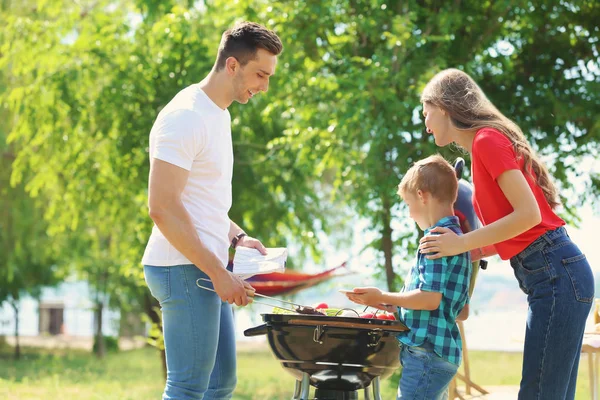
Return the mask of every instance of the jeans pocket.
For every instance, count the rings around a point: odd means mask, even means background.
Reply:
[[[159,267],[145,266],[144,271],[145,279],[148,286],[153,297],[161,303],[169,299],[171,295],[170,274],[170,267]]]
[[[404,346],[404,350],[409,356],[409,357],[421,360],[425,360],[429,357],[430,353],[424,350],[421,350],[412,346]]]
[[[435,367],[431,369],[432,373],[432,375],[436,375],[437,376],[441,379],[448,379],[449,382],[454,376],[455,376],[458,369],[456,368],[452,369],[442,368],[435,368]]]
[[[525,257],[519,264],[522,274],[527,275],[532,275],[540,273],[548,269],[548,264],[543,252],[544,251],[539,250],[532,253]]]
[[[561,262],[567,272],[573,288],[576,300],[580,302],[589,303],[593,302],[595,287],[593,274],[585,255],[573,244],[572,247],[574,247],[579,254],[572,255],[572,250],[569,257],[562,258]]]
[[[550,269],[546,258],[542,250],[538,250],[528,255],[521,260],[519,259],[511,259],[511,265],[514,271],[514,274],[518,281],[521,289],[525,294],[530,295],[534,287],[548,280],[550,275],[548,272]]]

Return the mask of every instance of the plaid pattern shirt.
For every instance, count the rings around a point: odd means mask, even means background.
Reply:
[[[410,330],[398,334],[398,340],[403,344],[409,346],[421,346],[426,340],[433,345],[435,354],[456,365],[460,365],[462,357],[462,343],[456,318],[460,312],[469,300],[468,296],[471,273],[471,264],[469,252],[433,260],[427,259],[418,251],[416,265],[413,266],[401,292],[406,292],[418,289],[424,291],[441,293],[442,297],[439,308],[435,310],[415,310],[399,308],[400,319]],[[436,226],[449,228],[457,234],[462,235],[458,218],[452,216],[443,218],[432,227],[426,230],[425,235]]]

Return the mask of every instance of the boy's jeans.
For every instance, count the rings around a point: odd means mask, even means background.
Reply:
[[[163,399],[225,400],[231,398],[236,385],[235,335],[232,308],[228,303],[222,302],[216,293],[199,288],[196,284],[197,278],[207,278],[206,274],[193,265],[180,265],[167,267],[144,266],[145,279],[152,294],[159,302],[162,310],[164,340],[165,344],[167,368],[167,379]],[[213,289],[212,282],[201,282],[203,286]]]
[[[575,395],[576,381],[582,341],[585,325],[594,297],[594,277],[586,258],[570,239],[564,228],[558,228],[543,235],[516,256],[511,259],[511,265],[521,288],[528,296],[528,311],[523,364],[522,378],[519,395],[519,400],[573,400]]]
[[[397,400],[448,400],[448,387],[451,381],[458,370],[458,366],[445,360],[434,353],[433,346],[427,342],[421,347],[417,347],[401,345],[400,360],[403,368],[398,389]]]

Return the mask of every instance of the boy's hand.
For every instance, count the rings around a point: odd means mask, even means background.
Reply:
[[[468,318],[469,314],[469,304],[466,304],[463,308],[459,314],[456,319],[456,321],[464,321]]]
[[[373,287],[368,287],[362,288],[354,288],[352,293],[346,293],[346,296],[352,301],[358,304],[366,305],[375,307],[380,305],[382,302],[382,293],[380,289]]]
[[[386,311],[391,313],[395,313],[397,311],[397,307],[393,305],[385,304],[380,304],[372,306],[380,310]]]

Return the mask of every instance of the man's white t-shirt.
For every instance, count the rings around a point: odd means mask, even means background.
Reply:
[[[227,266],[229,242],[228,235],[230,224],[228,214],[232,201],[232,188],[233,156],[230,115],[227,109],[223,110],[214,103],[196,83],[180,91],[159,114],[150,133],[150,158],[161,160],[185,169],[189,171],[189,178],[181,195],[181,199],[192,220],[200,240],[206,248],[214,253],[222,261],[223,266]],[[155,266],[170,266],[192,263],[171,244],[154,224],[141,264]]]

